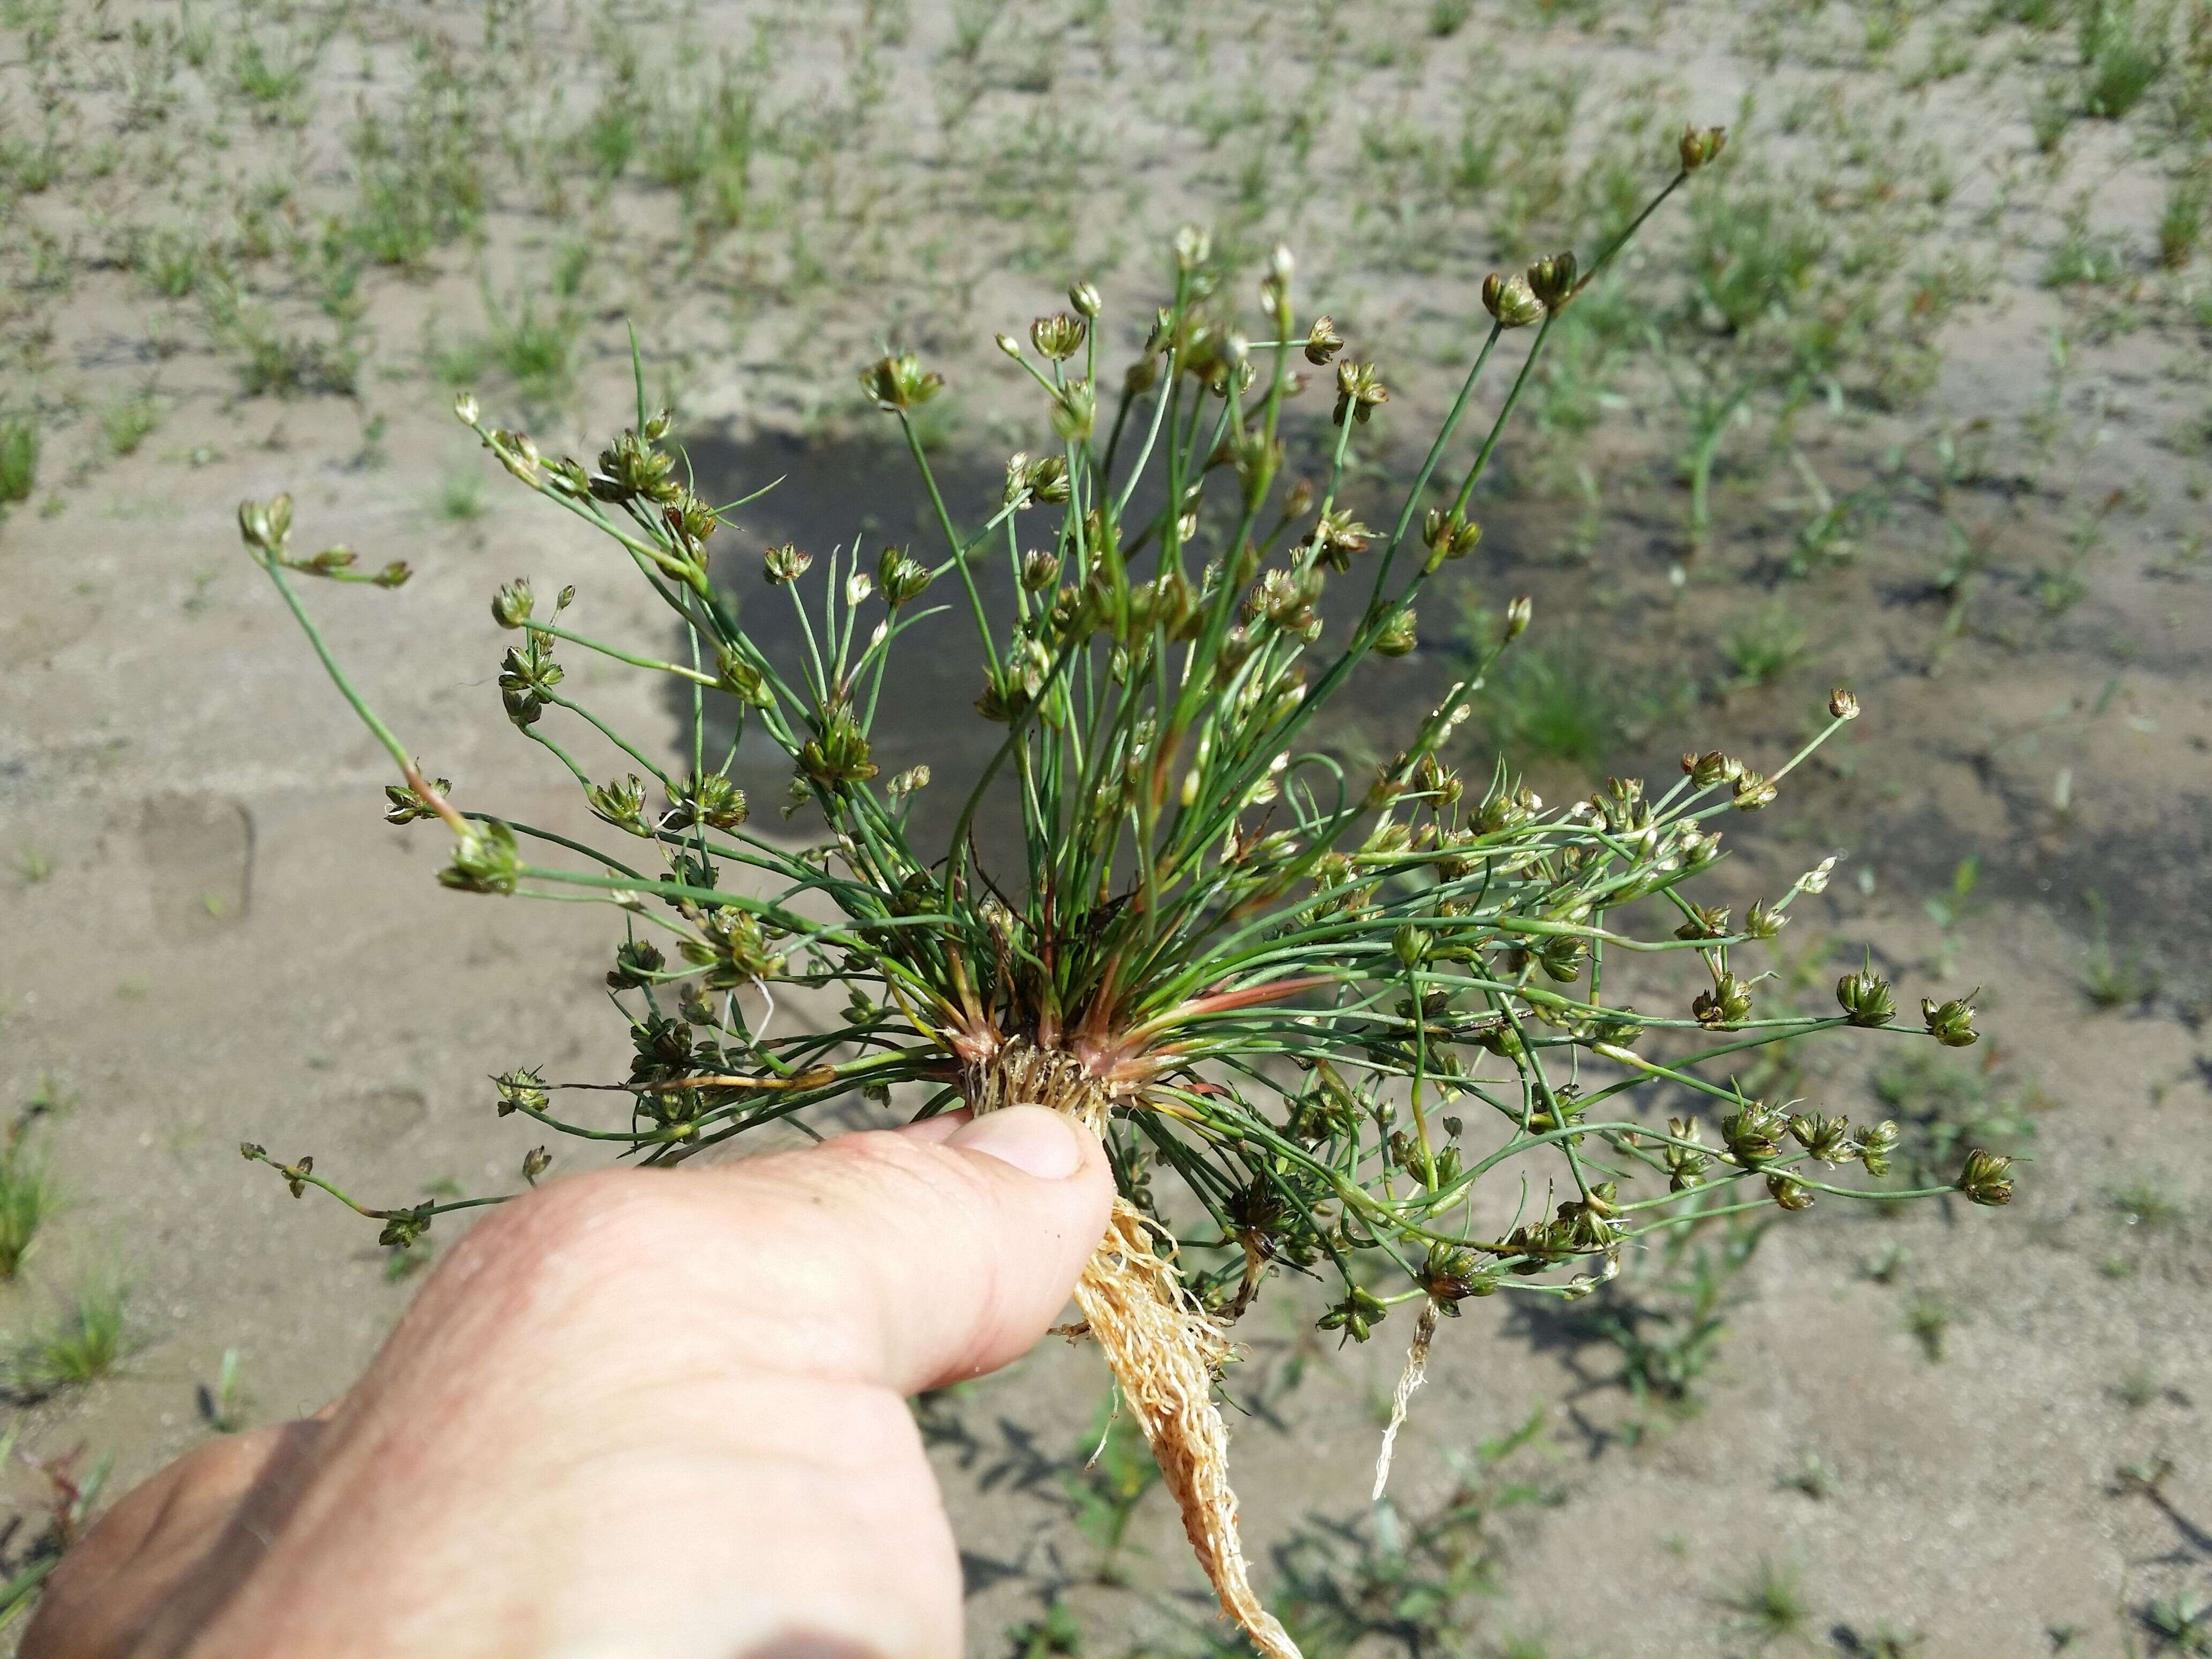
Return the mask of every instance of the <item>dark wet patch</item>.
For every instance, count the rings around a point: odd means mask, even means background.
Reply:
[[[1469,673],[1508,597],[1534,592],[1538,625],[1525,645],[1599,657],[1670,710],[1584,765],[1508,755],[1558,799],[1614,771],[1644,776],[1663,791],[1684,746],[1723,746],[1771,767],[1818,726],[1829,665],[1868,644],[1875,611],[1939,611],[1926,581],[1895,560],[1871,562],[1844,586],[1802,584],[1770,588],[1711,561],[1679,586],[1668,576],[1676,549],[1668,497],[1658,490],[1607,504],[1612,544],[1595,560],[1561,556],[1572,510],[1528,496],[1488,497],[1481,549],[1436,577],[1420,601],[1422,648],[1400,661],[1371,660],[1309,738],[1343,759],[1352,779],[1394,751],[1458,678]],[[1730,842],[1751,853],[1796,847],[1808,834],[1878,866],[1890,894],[1946,892],[1961,859],[1979,858],[1981,902],[2045,908],[2077,933],[2094,892],[2114,945],[2134,951],[2154,939],[2163,964],[2201,978],[2212,965],[2212,937],[2171,923],[2212,908],[2212,798],[2187,793],[2055,836],[2047,805],[1932,734],[1954,685],[1893,654],[1881,675],[1884,730],[1864,746],[1881,761],[1849,780],[1808,771],[1790,790],[1790,810],[1729,822]],[[801,589],[817,618],[830,550],[860,545],[864,569],[890,544],[941,559],[944,533],[909,456],[896,443],[866,438],[821,444],[772,434],[696,441],[690,453],[704,488],[725,501],[782,480],[722,533],[716,576],[739,596],[745,623],[786,676],[798,681],[806,650],[788,592],[769,588],[761,575],[761,550],[789,540],[816,556]],[[975,713],[981,660],[964,592],[949,575],[923,601],[951,607],[901,640],[876,713],[873,756],[885,775],[927,763],[935,781],[915,802],[911,822],[916,847],[941,856],[971,787],[1006,735]],[[1799,607],[1812,644],[1805,667],[1773,686],[1727,690],[1717,641],[1726,618],[1778,592]],[[1928,793],[1890,800],[1877,780],[1941,774],[1996,794],[2010,829],[2001,837],[1968,832]],[[972,453],[931,458],[956,525],[978,524],[998,502],[1004,457]],[[751,725],[734,769],[764,823],[785,804],[789,762]],[[1019,819],[1009,784],[1001,781],[975,819],[985,866],[1003,874],[1019,866]],[[1367,596],[1373,556],[1331,583],[1316,673]],[[1492,685],[1454,760],[1479,790],[1498,758]],[[1013,580],[1001,541],[975,563],[986,617],[1001,631],[1013,613]],[[1346,497],[1378,529],[1397,500],[1357,479]],[[709,763],[726,747],[731,711],[725,698],[709,697]],[[1047,539],[1054,509],[1039,507],[1019,520],[1025,548]],[[671,708],[688,732],[689,696]]]

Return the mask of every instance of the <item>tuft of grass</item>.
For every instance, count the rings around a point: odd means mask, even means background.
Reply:
[[[1056,1597],[1037,1620],[1008,1629],[1006,1637],[1018,1659],[1048,1659],[1049,1656],[1081,1654],[1084,1635],[1081,1624],[1065,1601]]]
[[[1779,1484],[1786,1488],[1796,1491],[1815,1502],[1822,1501],[1833,1493],[1836,1485],[1834,1473],[1815,1452],[1808,1450],[1798,1465],[1784,1471],[1779,1479]]]
[[[2143,1626],[2152,1633],[2164,1650],[2203,1659],[2212,1656],[2212,1600],[2196,1591],[2187,1589],[2170,1598],[2152,1601],[2140,1614]]]
[[[19,503],[29,498],[35,487],[41,447],[40,430],[33,420],[26,416],[0,417],[0,506]]]
[[[1584,768],[1595,767],[1639,737],[1659,711],[1631,676],[1571,641],[1563,640],[1522,650],[1510,659],[1489,685],[1486,714],[1490,733],[1497,746],[1521,759],[1548,758]]]
[[[1812,633],[1785,599],[1778,599],[1736,617],[1718,640],[1722,655],[1733,671],[1732,684],[1747,690],[1772,684],[1802,665],[1810,653]]]
[[[457,468],[445,475],[432,504],[438,518],[454,524],[471,523],[483,517],[489,509],[489,499],[483,479],[478,471]]]
[[[2159,10],[2140,13],[2136,0],[2083,0],[2080,15],[2081,54],[2085,72],[2085,107],[2091,116],[2117,121],[2135,108],[2163,72],[2166,63],[2166,46],[2160,36],[2164,17]]]
[[[151,392],[143,392],[111,403],[100,414],[101,434],[113,454],[125,457],[134,453],[159,427],[162,417],[160,405]]]
[[[299,103],[314,65],[315,53],[311,45],[281,51],[266,46],[257,36],[244,34],[234,45],[230,64],[231,89],[255,108],[256,119],[268,121],[291,119],[299,112]]]
[[[1930,1364],[1940,1363],[1944,1358],[1948,1331],[1954,1321],[1952,1311],[1942,1297],[1929,1291],[1915,1295],[1907,1304],[1903,1321],[1905,1331],[1921,1347],[1924,1358]]]
[[[18,1143],[0,1155],[0,1280],[14,1281],[34,1249],[45,1223],[61,1206],[61,1192],[43,1160],[35,1159]]]
[[[2163,1384],[2154,1369],[2144,1364],[2135,1368],[2124,1374],[2113,1387],[2112,1394],[2130,1412],[2142,1410],[2158,1399],[2163,1391]]]
[[[526,293],[501,299],[487,289],[484,296],[488,328],[453,346],[432,349],[433,370],[450,384],[465,388],[491,371],[506,376],[529,401],[556,402],[572,388],[580,363],[584,316],[574,307]]]
[[[2072,87],[2062,81],[2048,82],[2030,99],[2027,112],[2031,135],[2039,154],[2054,157],[2081,112]]]
[[[1973,1146],[2013,1156],[2027,1151],[2037,1136],[2035,1113],[2043,1102],[2033,1085],[2009,1083],[1974,1066],[1949,1063],[1922,1052],[1899,1054],[1876,1066],[1870,1078],[1871,1091],[1903,1132],[1897,1152],[1916,1182],[1948,1181],[1958,1173],[1959,1160]]]
[[[134,252],[133,264],[160,296],[180,300],[192,295],[210,262],[205,244],[185,232],[163,227],[145,236]]]
[[[362,356],[359,349],[345,339],[327,341],[282,333],[264,325],[240,334],[238,340],[241,356],[238,366],[242,388],[249,396],[270,395],[284,398],[323,393],[349,396],[358,390]]]
[[[2140,1006],[2153,998],[2162,986],[2162,976],[2155,965],[2136,952],[2115,951],[2107,939],[2095,941],[2086,956],[2079,983],[2083,996],[2092,1007],[2102,1012]]]
[[[1119,1410],[1118,1396],[1109,1396],[1096,1413],[1094,1423],[1060,1480],[1076,1524],[1099,1552],[1093,1571],[1097,1583],[1111,1585],[1123,1582],[1121,1561],[1131,1523],[1143,1498],[1160,1480],[1160,1472],[1130,1413]]]
[[[488,195],[480,159],[489,143],[465,79],[444,59],[432,59],[391,119],[367,117],[353,130],[349,140],[357,170],[356,198],[346,223],[346,236],[363,258],[383,265],[419,270],[434,248],[478,232],[487,209]]]
[[[2107,1206],[2124,1225],[2154,1232],[2179,1230],[2189,1218],[2188,1206],[2157,1177],[2141,1176],[2110,1190],[2106,1196]]]
[[[1802,1571],[1792,1565],[1763,1557],[1748,1576],[1729,1595],[1726,1603],[1737,1615],[1737,1628],[1760,1650],[1780,1642],[1802,1640],[1808,1632],[1813,1615],[1811,1604],[1805,1589]]]
[[[639,106],[632,88],[618,85],[608,92],[577,133],[575,142],[578,153],[598,178],[610,184],[619,179],[639,154],[642,140]]]
[[[1820,274],[1832,251],[1834,234],[1826,217],[1790,181],[1755,169],[1725,190],[1709,192],[1692,204],[1690,253],[1700,296],[1717,325],[1730,333],[1744,332],[1774,313],[1793,311]]]
[[[19,1396],[38,1400],[109,1376],[131,1349],[134,1338],[129,1308],[129,1291],[121,1276],[111,1271],[97,1271],[83,1280],[72,1300],[52,1322],[37,1328],[18,1342],[5,1370],[9,1385]]]
[[[2172,181],[2158,229],[2160,264],[2171,270],[2186,266],[2194,258],[2203,242],[2209,211],[2212,211],[2212,178],[2195,172]]]
[[[2124,246],[2114,237],[2092,233],[2087,225],[2089,201],[2085,194],[2064,216],[2064,237],[2051,254],[2040,276],[2044,286],[2053,288],[2076,286],[2108,287],[2118,283],[2126,274],[2127,260]]]
[[[201,1383],[196,1389],[196,1404],[203,1419],[218,1434],[236,1433],[246,1425],[251,1400],[241,1387],[240,1376],[240,1352],[231,1347],[223,1352],[215,1384]]]
[[[1613,1280],[1576,1322],[1589,1334],[1613,1346],[1621,1356],[1619,1378],[1641,1407],[1656,1404],[1680,1417],[1693,1414],[1702,1404],[1701,1381],[1719,1356],[1732,1306],[1741,1297],[1735,1285],[1765,1235],[1765,1224],[1738,1222],[1715,1230],[1712,1226],[1675,1229],[1656,1252],[1656,1272],[1651,1268]]]

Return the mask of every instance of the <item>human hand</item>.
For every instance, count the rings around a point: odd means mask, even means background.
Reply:
[[[1060,1312],[1107,1223],[1113,1182],[1097,1137],[1053,1112],[1024,1105],[970,1121],[961,1115],[708,1170],[610,1172],[557,1181],[493,1214],[451,1250],[356,1386],[313,1419],[224,1437],[197,1449],[127,1495],[57,1568],[19,1658],[420,1659],[723,1659],[772,1653],[949,1659],[961,1652],[961,1580],[954,1540],[905,1397],[1003,1366],[1030,1347]]]

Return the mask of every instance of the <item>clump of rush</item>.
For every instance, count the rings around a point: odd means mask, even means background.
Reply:
[[[1760,1014],[1749,955],[1827,881],[1831,859],[1737,920],[1687,892],[1721,855],[1718,817],[1765,808],[1806,755],[1858,710],[1844,690],[1813,743],[1765,773],[1722,752],[1693,752],[1663,790],[1615,778],[1586,799],[1548,807],[1501,765],[1455,769],[1485,678],[1530,623],[1526,602],[1373,775],[1358,778],[1314,744],[1315,723],[1375,657],[1413,649],[1422,588],[1480,538],[1468,505],[1553,325],[1654,210],[1719,151],[1718,130],[1688,130],[1675,172],[1620,240],[1584,263],[1564,252],[1486,283],[1482,343],[1392,522],[1370,528],[1340,500],[1349,440],[1389,397],[1382,369],[1350,356],[1333,319],[1299,316],[1289,253],[1278,250],[1258,282],[1266,339],[1240,337],[1201,233],[1176,237],[1172,293],[1113,392],[1102,392],[1100,295],[1088,284],[1003,348],[1042,396],[1054,448],[1012,459],[996,498],[956,511],[933,476],[914,419],[942,382],[908,353],[864,370],[865,391],[902,429],[943,532],[937,552],[836,550],[767,550],[760,574],[795,605],[807,654],[797,684],[781,674],[709,572],[708,543],[731,511],[702,501],[640,386],[637,420],[587,465],[458,411],[514,479],[610,538],[612,570],[650,585],[690,639],[689,665],[591,638],[519,580],[494,596],[495,618],[517,635],[498,676],[507,717],[568,767],[611,845],[593,848],[504,816],[425,773],[347,679],[296,596],[296,574],[360,580],[349,554],[295,555],[288,500],[244,507],[244,539],[399,769],[387,817],[443,823],[454,841],[442,881],[472,894],[600,895],[623,929],[610,975],[636,1049],[618,1116],[560,1103],[569,1088],[525,1066],[497,1079],[497,1109],[661,1166],[856,1093],[922,1115],[1036,1102],[1074,1115],[1105,1136],[1121,1193],[1077,1299],[1159,1462],[1224,1610],[1271,1656],[1297,1652],[1250,1584],[1214,1390],[1237,1318],[1284,1273],[1333,1285],[1322,1328],[1363,1342],[1401,1309],[1415,1328],[1392,1437],[1445,1319],[1475,1296],[1586,1296],[1638,1238],[1742,1209],[1956,1192],[1995,1205],[2011,1191],[2005,1160],[1976,1150],[1944,1187],[1882,1186],[1897,1130],[1743,1096],[1728,1079],[1749,1050],[1838,1027],[1900,1033],[1893,989],[1870,969],[1844,977],[1832,1015]],[[1005,732],[978,776],[952,781],[875,749],[873,716],[910,632],[974,627],[978,715]],[[599,653],[682,684],[695,714],[691,765],[665,769],[561,689],[570,653]],[[791,807],[821,827],[815,842],[755,834],[728,758],[709,768],[702,733],[720,705],[788,757]],[[1315,370],[1334,376],[1332,459],[1318,483],[1285,481],[1284,407]],[[379,1210],[250,1144],[245,1154],[354,1205],[403,1247],[474,1197]],[[1625,959],[1685,968],[1673,1006],[1639,1012],[1609,988]],[[765,1017],[782,986],[844,990],[841,1022],[775,1031]],[[1487,431],[1462,431],[1479,385],[1509,333],[1529,341]],[[978,868],[976,815],[1018,799],[1020,869]],[[966,790],[949,843],[917,845],[910,808],[921,787]],[[1971,997],[1924,1002],[1921,1032],[1954,1047],[1975,1041]],[[1015,614],[994,625],[975,570],[1010,561]],[[1319,602],[1331,581],[1362,583],[1366,597],[1334,638]],[[1646,899],[1680,923],[1654,938],[1622,921]],[[1653,1087],[1690,1106],[1661,1122],[1632,1098]],[[585,764],[563,743],[612,740],[611,772]]]

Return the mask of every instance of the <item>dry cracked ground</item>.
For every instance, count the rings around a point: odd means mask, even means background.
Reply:
[[[324,623],[386,718],[467,799],[587,835],[576,792],[501,718],[489,591],[511,575],[578,587],[598,633],[659,651],[665,630],[595,545],[504,480],[447,413],[455,389],[580,454],[627,418],[629,324],[704,477],[726,496],[785,477],[717,541],[726,581],[750,598],[764,544],[924,533],[852,373],[887,343],[919,348],[952,382],[928,439],[973,496],[1042,419],[991,343],[1091,276],[1119,345],[1141,338],[1176,225],[1203,222],[1238,289],[1276,240],[1395,392],[1355,459],[1378,491],[1468,360],[1481,274],[1555,245],[1591,246],[1664,170],[1681,120],[1727,121],[1731,149],[1565,327],[1480,507],[1486,541],[1335,744],[1383,753],[1509,593],[1535,597],[1528,670],[1500,675],[1462,761],[1480,771],[1500,751],[1558,796],[1694,746],[1778,758],[1834,682],[1855,686],[1869,714],[1744,832],[1723,882],[1740,903],[1840,853],[1838,877],[1780,940],[1772,991],[1811,1006],[1867,954],[1911,996],[1981,990],[1982,1045],[1923,1066],[1858,1048],[1790,1054],[1745,1086],[1905,1123],[1916,1157],[1985,1143],[2021,1156],[2012,1206],[1807,1216],[1640,1258],[1591,1303],[1536,1312],[1496,1297],[1446,1328],[1382,1510],[1363,1502],[1404,1321],[1341,1351],[1292,1284],[1261,1303],[1227,1382],[1247,1525],[1311,1653],[2041,1655],[2212,1653],[2211,1156],[2212,585],[2203,499],[2212,481],[2212,14],[2200,0],[1670,4],[1528,0],[589,4],[0,0],[0,1103],[15,1125],[11,1204],[44,1166],[59,1195],[0,1299],[7,1359],[6,1573],[33,1576],[72,1525],[64,1489],[104,1467],[109,1496],[221,1426],[310,1410],[349,1380],[409,1297],[414,1259],[237,1158],[251,1139],[385,1203],[509,1181],[531,1141],[494,1116],[487,1075],[518,1063],[608,1076],[628,1048],[601,985],[615,930],[599,911],[459,896],[436,886],[434,836],[380,821],[386,769],[236,543],[235,503],[289,489],[303,538],[413,565],[404,588],[317,588]],[[920,1405],[968,1555],[975,1653],[1222,1650],[1168,1504],[1118,1437],[1088,1469],[1107,1386],[1095,1353],[1054,1345],[1003,1376]],[[922,668],[883,748],[957,773],[980,741],[959,654]],[[612,720],[673,752],[677,712],[641,678],[572,663],[570,684]]]

